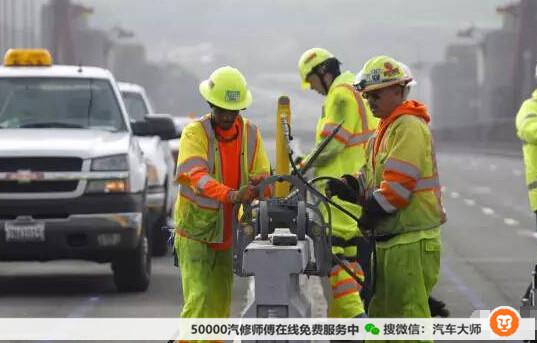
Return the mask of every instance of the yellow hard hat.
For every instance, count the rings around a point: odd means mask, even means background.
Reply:
[[[311,89],[310,83],[306,80],[308,76],[314,68],[327,60],[334,57],[332,53],[325,49],[321,48],[313,48],[304,52],[300,58],[298,62],[298,67],[302,83],[302,89]]]
[[[367,61],[360,72],[358,73],[356,81],[358,90],[365,92],[383,88],[398,84],[407,85],[413,78],[405,68],[401,64],[401,63],[390,57],[386,56],[376,56]]]
[[[217,69],[210,75],[209,79],[200,83],[199,90],[204,99],[210,103],[218,107],[229,110],[239,110],[247,108],[252,102],[252,96],[250,91],[248,90],[246,80],[242,74],[238,69],[229,66],[225,66]]]

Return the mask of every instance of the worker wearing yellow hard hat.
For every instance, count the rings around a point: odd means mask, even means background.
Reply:
[[[211,112],[185,127],[180,140],[177,170],[177,181],[181,185],[175,208],[176,239],[175,244],[181,272],[184,303],[181,314],[182,318],[216,318],[229,317],[231,300],[233,275],[232,268],[232,241],[234,205],[251,202],[257,195],[254,186],[270,172],[269,161],[259,129],[249,120],[239,113],[253,102],[244,77],[237,69],[227,66],[216,70],[199,87],[200,93],[210,106]]]
[[[360,94],[353,88],[354,74],[348,71],[341,72],[339,60],[328,50],[320,48],[306,50],[299,59],[298,66],[302,88],[314,90],[324,96],[323,109],[317,123],[315,139],[317,145],[326,137],[342,122],[342,127],[313,163],[315,176],[327,176],[338,177],[343,174],[351,174],[357,172],[365,164],[365,144],[377,126],[377,121],[369,110]],[[328,317],[356,317],[365,315],[365,308],[359,293],[363,290],[365,263],[362,267],[357,258],[360,241],[360,232],[355,221],[332,206],[331,210],[332,234],[332,252],[351,268],[345,268],[338,263],[334,263],[327,285],[325,280],[325,292],[329,300]],[[337,199],[333,200],[347,210],[358,215],[361,211],[359,206]],[[345,269],[354,270],[355,276],[349,275]],[[324,218],[327,220],[328,216],[326,209],[322,208]],[[310,156],[306,156],[301,162],[306,163]],[[361,280],[360,284],[355,278]]]
[[[354,190],[355,200],[364,206],[359,226],[366,233],[376,238],[374,272],[375,286],[368,313],[370,317],[423,318],[430,317],[429,296],[438,279],[439,274],[441,245],[440,226],[446,219],[441,199],[440,185],[431,132],[428,126],[430,116],[426,107],[418,101],[407,99],[411,77],[399,62],[387,56],[377,56],[366,62],[357,79],[357,87],[367,99],[373,113],[381,120],[373,138],[368,142],[366,167],[356,176],[347,175],[338,181],[330,181],[327,186],[327,192],[334,195],[346,193],[348,187]]]

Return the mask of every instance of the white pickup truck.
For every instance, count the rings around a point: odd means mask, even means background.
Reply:
[[[166,123],[159,120],[131,126],[117,85],[111,73],[103,68],[53,65],[51,55],[45,50],[12,50],[7,52],[0,70],[0,261],[26,260],[81,259],[100,262],[111,262],[116,286],[121,291],[145,291],[149,285],[151,269],[151,231],[146,226],[145,202],[147,186],[147,168],[134,131],[173,137]]]

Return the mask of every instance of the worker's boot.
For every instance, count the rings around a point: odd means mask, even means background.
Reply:
[[[432,317],[444,317],[444,318],[449,316],[449,311],[446,307],[446,305],[444,302],[437,299],[431,296],[430,296],[428,300],[431,316]]]

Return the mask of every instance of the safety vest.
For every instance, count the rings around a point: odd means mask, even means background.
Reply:
[[[346,174],[354,174],[362,168],[365,163],[365,145],[374,132],[378,121],[372,114],[361,95],[353,87],[354,75],[348,71],[339,75],[333,82],[323,104],[323,112],[317,124],[316,135],[316,143],[319,144],[325,137],[329,136],[342,120],[343,125],[333,139],[344,145],[344,149],[336,156],[332,158],[325,164],[317,165],[314,172],[315,176],[329,176],[338,178]],[[347,240],[355,237],[359,232],[356,228],[356,222],[343,213],[332,207],[332,224],[333,234]],[[357,216],[361,215],[361,208],[357,205],[334,198],[333,200],[346,209]],[[324,213],[324,207],[320,210]]]
[[[323,112],[321,117],[318,121],[316,131],[316,144],[320,143],[323,139],[331,134],[342,120],[344,124],[334,138],[341,143],[345,145],[345,149],[328,163],[316,167],[315,172],[315,176],[328,176],[339,177],[342,175],[356,173],[365,163],[365,147],[368,140],[375,131],[378,121],[373,115],[361,96],[353,87],[354,75],[349,72],[344,72],[334,80],[324,101],[323,106]]]
[[[183,131],[180,143],[178,161],[178,175],[185,174],[201,168],[208,170],[208,174],[195,185],[181,185],[175,207],[175,218],[176,226],[183,234],[192,239],[209,243],[221,243],[223,239],[224,216],[222,203],[214,199],[203,196],[201,191],[206,183],[212,179],[222,183],[221,157],[209,113],[200,119],[188,125]],[[240,165],[240,180],[241,186],[247,184],[250,176],[268,175],[270,171],[270,166],[258,128],[245,118],[240,118],[243,126]]]
[[[533,93],[531,98],[524,101],[516,116],[516,128],[518,137],[523,141],[523,154],[525,166],[526,178],[526,182],[528,190],[529,200],[532,211],[537,211],[537,88]]]
[[[365,181],[367,186],[366,197],[373,196],[384,209],[390,209],[392,213],[381,219],[375,229],[375,236],[383,236],[436,228],[446,221],[446,215],[442,205],[440,185],[434,148],[431,133],[424,119],[411,115],[402,115],[390,124],[383,136],[380,145],[376,144],[377,136],[372,137],[367,146],[368,161],[365,168]],[[390,189],[396,192],[399,198],[405,200],[406,206],[397,208],[385,198],[379,190],[383,181],[383,175],[385,171],[391,171],[411,177],[416,180],[416,187],[411,191],[396,183],[389,182]],[[425,142],[425,153],[417,155],[413,147],[397,143],[413,139]],[[375,155],[375,145],[380,146]]]

